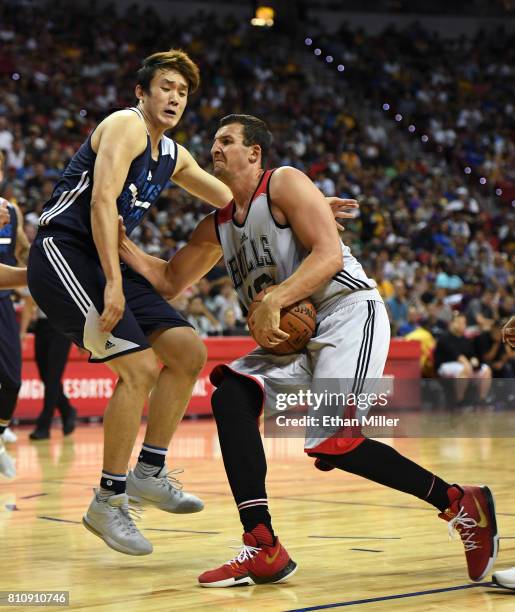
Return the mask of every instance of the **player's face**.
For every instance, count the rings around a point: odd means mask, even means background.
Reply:
[[[221,127],[216,133],[211,151],[214,170],[213,171],[214,175],[222,180],[235,177],[240,173],[248,169],[255,147],[244,145],[243,125],[236,123]]]
[[[142,98],[144,110],[153,121],[161,127],[167,130],[176,126],[182,116],[187,103],[188,95],[188,82],[180,73],[175,70],[163,70],[156,72],[150,84],[150,93],[148,94],[140,89],[140,94],[138,97]]]

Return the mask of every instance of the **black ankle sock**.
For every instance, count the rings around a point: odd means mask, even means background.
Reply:
[[[104,471],[103,470],[100,482],[100,487],[105,491],[112,491],[114,495],[117,495],[126,492],[126,474],[116,474]]]
[[[411,494],[426,501],[441,511],[445,510],[449,504],[447,492],[451,485],[399,453],[391,447],[375,440],[366,439],[357,447],[348,453],[340,455],[333,455],[318,453],[309,453],[327,463],[345,471],[350,472],[391,488]]]
[[[268,510],[267,500],[249,500],[246,502],[241,502],[238,507],[240,518],[245,533],[249,533],[260,524],[265,525],[271,534],[273,539],[274,535],[271,521],[271,517]]]
[[[166,448],[158,447],[144,443],[143,443],[141,451],[138,457],[138,461],[161,468],[165,465],[167,450]]]

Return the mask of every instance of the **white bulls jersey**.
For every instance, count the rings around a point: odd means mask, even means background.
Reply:
[[[215,212],[215,221],[218,237],[222,247],[226,267],[243,306],[247,309],[257,294],[268,286],[281,283],[294,273],[308,253],[296,237],[289,225],[282,225],[276,222],[271,213],[271,205],[268,186],[273,169],[264,173],[250,203],[245,221],[240,225],[234,218],[235,202]],[[381,301],[375,281],[367,277],[361,265],[351,253],[350,249],[341,242],[343,258],[343,267],[332,279],[314,293],[310,298],[317,311],[318,322],[345,302],[366,300],[374,300]]]

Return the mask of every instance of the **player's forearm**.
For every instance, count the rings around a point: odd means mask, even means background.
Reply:
[[[179,295],[185,290],[198,282],[214,267],[221,257],[221,249],[208,245],[195,247],[188,245],[177,252],[173,258],[168,262],[165,273],[167,280],[167,299],[173,299]]]
[[[171,287],[167,286],[168,282],[166,275],[167,262],[159,258],[147,254],[129,239],[125,237],[119,247],[119,253],[122,260],[126,264],[149,281],[153,286],[161,295],[166,296],[171,292]]]
[[[121,272],[118,251],[118,213],[115,202],[107,198],[93,198],[91,205],[91,221],[93,238],[107,282],[121,282]]]
[[[342,256],[340,251],[339,255],[331,253],[312,251],[303,261],[294,273],[277,287],[274,291],[270,293],[268,299],[272,300],[277,307],[284,308],[302,299],[306,298],[331,279],[342,267]]]
[[[12,289],[25,286],[27,285],[27,268],[18,268],[1,264],[0,265],[0,289]]]
[[[173,180],[180,186],[194,196],[203,200],[217,208],[224,208],[232,199],[232,193],[228,187],[218,179],[200,168],[196,162],[191,162],[184,169],[173,175]]]

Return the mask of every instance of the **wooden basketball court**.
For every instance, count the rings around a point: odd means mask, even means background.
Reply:
[[[71,610],[94,609],[122,612],[177,610],[291,610],[348,609],[380,610],[515,611],[515,594],[490,586],[488,582],[477,585],[468,580],[461,540],[448,540],[447,526],[432,508],[416,499],[341,472],[322,473],[312,468],[312,461],[302,453],[302,439],[266,439],[269,468],[268,489],[275,530],[300,568],[288,584],[227,589],[205,589],[197,586],[197,576],[238,554],[229,540],[241,536],[241,528],[225,476],[213,421],[205,420],[182,423],[172,446],[170,467],[185,467],[182,477],[186,489],[204,498],[206,510],[196,515],[174,515],[147,509],[139,526],[154,545],[153,555],[139,558],[117,554],[86,530],[80,522],[98,480],[102,451],[101,426],[80,426],[72,438],[65,440],[57,429],[49,442],[31,442],[28,438],[29,429],[18,428],[19,442],[9,448],[17,460],[18,478],[0,483],[0,529],[2,548],[0,590],[69,590]],[[497,568],[515,567],[515,495],[513,491],[513,439],[442,439],[390,440],[397,449],[453,483],[488,483],[496,496],[501,547]]]

